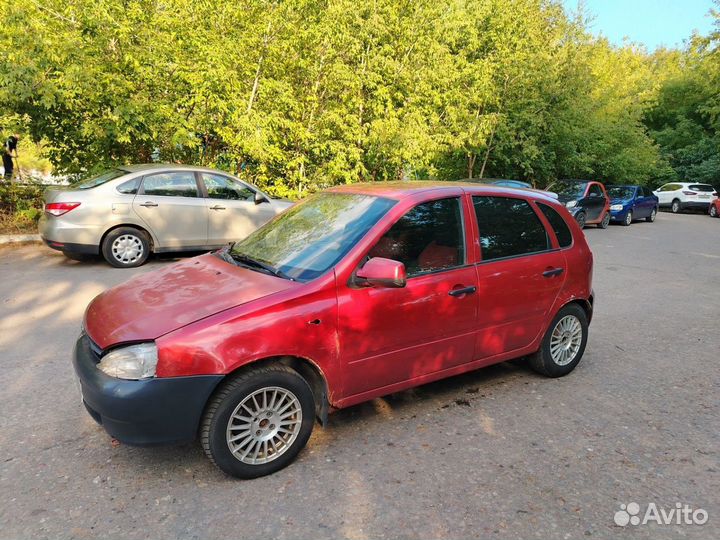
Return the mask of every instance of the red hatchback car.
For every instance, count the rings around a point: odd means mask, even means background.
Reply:
[[[132,445],[171,443],[199,438],[208,457],[229,475],[248,478],[269,474],[289,464],[306,444],[317,418],[324,424],[330,409],[347,407],[389,393],[526,355],[534,369],[552,378],[570,373],[583,356],[593,309],[592,254],[578,225],[557,200],[535,191],[466,184],[404,182],[343,186],[315,195],[296,205],[244,239],[227,248],[136,277],[99,295],[88,307],[73,359],[87,410],[113,437]]]

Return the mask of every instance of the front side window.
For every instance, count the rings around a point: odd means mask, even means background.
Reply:
[[[163,196],[188,197],[198,197],[197,186],[194,173],[189,171],[182,172],[171,172],[154,174],[144,177],[143,182],[143,193],[146,195]]]
[[[297,281],[307,281],[319,277],[340,261],[388,211],[397,202],[387,198],[356,194],[327,192],[313,196],[295,205],[242,240],[234,244],[230,253],[240,261],[244,255],[270,266]]]
[[[588,195],[592,197],[601,197],[603,196],[603,192],[601,188],[598,184],[592,184],[589,189]]]
[[[542,223],[527,201],[521,199],[487,196],[473,196],[473,204],[478,223],[483,261],[524,255],[548,250],[550,245],[547,233]]]
[[[537,202],[537,205],[549,222],[554,231],[558,241],[559,247],[563,248],[568,247],[572,244],[572,235],[570,230],[565,221],[562,217],[556,210],[545,204]]]
[[[255,193],[252,189],[233,180],[225,176],[216,174],[202,173],[202,178],[207,190],[208,196],[210,198],[216,199],[235,200],[254,201]]]
[[[423,203],[413,208],[395,223],[392,227],[369,252],[369,257],[382,257],[402,262],[405,266],[408,277],[463,265],[465,260],[465,251],[460,198],[456,197]]]

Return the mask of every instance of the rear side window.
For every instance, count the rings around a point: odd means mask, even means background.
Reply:
[[[159,173],[144,177],[143,184],[143,191],[145,195],[164,196],[193,197],[198,197],[197,186],[194,173],[186,171],[184,172],[177,172]]]
[[[713,192],[714,188],[710,185],[702,184],[698,184],[696,185],[690,185],[689,188],[691,190],[701,192]]]
[[[120,184],[117,188],[117,192],[124,194],[137,194],[141,180],[141,176]]]
[[[553,229],[558,241],[559,247],[562,248],[569,247],[572,243],[572,235],[570,230],[562,216],[555,210],[549,206],[538,202],[537,204],[542,213],[544,214]]]
[[[486,196],[473,196],[473,205],[478,222],[483,261],[523,255],[548,250],[550,246],[547,233],[542,223],[527,201],[513,198]]]
[[[396,222],[369,252],[369,257],[381,257],[400,261],[405,265],[408,277],[429,272],[455,267],[464,264],[465,254],[460,198],[450,198],[423,203],[413,208]]]

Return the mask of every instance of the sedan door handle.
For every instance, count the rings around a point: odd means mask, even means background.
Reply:
[[[146,202],[140,204],[139,206],[148,207],[157,207],[158,205],[159,204],[150,201],[146,201]]]
[[[564,269],[562,268],[553,268],[547,270],[543,272],[543,276],[547,278],[557,276],[563,273]]]
[[[225,207],[220,205],[216,205],[208,208],[211,210],[224,210],[227,208]]]
[[[471,286],[467,287],[456,289],[451,290],[447,293],[451,296],[456,297],[463,296],[463,295],[475,293],[477,288],[474,286]]]

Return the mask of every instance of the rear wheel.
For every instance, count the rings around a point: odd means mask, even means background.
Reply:
[[[271,474],[290,464],[306,444],[314,426],[314,401],[312,391],[306,381],[294,369],[278,364],[254,369],[229,380],[210,400],[202,421],[200,431],[201,443],[206,454],[221,470],[232,476],[248,479]]]
[[[676,199],[672,201],[671,208],[672,213],[679,213],[681,209],[681,205],[680,200]]]
[[[133,227],[120,227],[107,234],[102,244],[102,254],[106,261],[113,266],[120,268],[130,268],[140,266],[146,262],[150,252],[150,242],[148,236],[145,232]]]
[[[610,222],[610,218],[611,218],[609,213],[606,213],[603,218],[601,222],[598,224],[598,228],[605,229],[609,228],[608,227]]]
[[[575,218],[577,222],[581,229],[585,227],[586,221],[586,216],[585,212],[581,211],[576,214]]]
[[[645,218],[647,222],[654,222],[656,218],[657,213],[657,209],[655,208],[654,207],[650,215],[649,216]]]
[[[586,312],[577,304],[569,304],[561,309],[552,322],[543,339],[540,349],[529,358],[531,367],[537,372],[549,377],[559,377],[570,373],[576,366],[582,357],[586,346],[588,335],[588,325]]]
[[[633,211],[629,210],[623,222],[624,227],[625,226],[628,226],[632,224],[633,217],[632,216],[632,212]]]
[[[715,205],[711,205],[710,208],[709,213],[711,217],[718,217],[718,213],[717,208]]]

